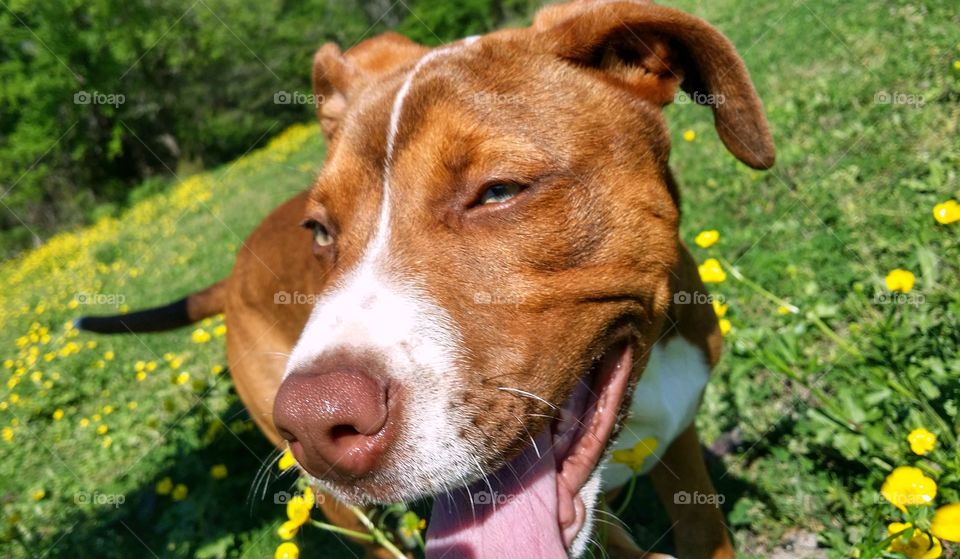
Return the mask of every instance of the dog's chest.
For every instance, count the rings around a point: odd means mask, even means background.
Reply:
[[[710,368],[702,351],[681,336],[675,336],[663,342],[657,343],[651,352],[647,366],[634,392],[629,416],[613,446],[615,459],[608,458],[602,476],[604,489],[611,489],[629,481],[632,469],[623,463],[624,459],[639,461],[641,473],[648,473],[670,445],[693,421],[709,376]],[[649,448],[653,450],[652,454],[643,458]],[[615,452],[629,449],[631,453]]]

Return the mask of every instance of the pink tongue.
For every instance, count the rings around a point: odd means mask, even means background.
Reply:
[[[536,440],[536,447],[542,450],[540,458],[532,445],[493,475],[488,476],[489,485],[481,479],[471,485],[469,492],[463,489],[435,497],[428,530],[426,555],[428,559],[480,559],[510,557],[521,557],[531,559],[555,559],[567,557],[558,524],[557,499],[557,471],[549,427]]]

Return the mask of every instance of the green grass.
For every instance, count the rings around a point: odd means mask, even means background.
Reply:
[[[766,173],[747,170],[723,150],[706,109],[686,105],[668,108],[674,139],[672,162],[683,191],[683,237],[690,242],[701,229],[719,229],[722,240],[709,249],[693,248],[696,258],[722,257],[754,282],[799,307],[798,314],[778,315],[775,304],[732,276],[711,290],[726,297],[733,329],[726,339],[726,353],[697,420],[707,444],[723,435],[737,443],[714,467],[732,530],[743,556],[767,556],[808,534],[831,556],[868,555],[899,513],[879,498],[879,488],[891,467],[918,462],[906,446],[906,433],[921,425],[937,433],[940,447],[925,464],[940,484],[939,504],[958,501],[960,466],[948,446],[957,435],[960,389],[960,224],[940,225],[930,215],[934,204],[960,196],[960,74],[952,65],[960,56],[960,18],[948,3],[909,4],[860,0],[807,3],[758,2],[748,8],[731,0],[703,3],[686,0],[671,3],[713,22],[738,45],[766,105],[778,150],[778,166]],[[226,379],[211,370],[226,363],[221,338],[193,344],[190,330],[139,337],[103,337],[70,333],[62,324],[78,314],[161,304],[227,275],[241,240],[273,206],[309,184],[324,156],[319,135],[296,128],[275,145],[139,203],[121,217],[51,241],[48,245],[0,267],[0,339],[10,365],[0,379],[18,378],[16,387],[0,386],[0,426],[12,429],[12,442],[0,441],[0,555],[14,557],[269,556],[279,540],[273,533],[285,514],[268,496],[292,486],[290,477],[272,481],[266,502],[248,497],[254,476],[271,450],[249,421]],[[645,544],[668,550],[662,509],[648,504],[651,489],[643,487],[624,520]],[[878,304],[887,271],[901,267],[916,273],[915,304]],[[298,539],[306,556],[353,556],[333,536],[309,528]],[[155,494],[154,485],[166,476],[189,487],[189,496],[180,502]],[[879,91],[923,97],[923,106],[876,103]],[[112,305],[69,307],[79,294],[113,295]],[[120,507],[78,502],[78,495],[124,495]],[[141,382],[135,377],[137,360],[158,364]],[[73,342],[83,349],[45,362],[43,358]],[[208,469],[224,463],[231,474],[214,481]],[[692,143],[680,137],[689,128],[698,134]],[[191,376],[183,385],[172,380],[183,371]],[[213,333],[220,320],[200,326]]]

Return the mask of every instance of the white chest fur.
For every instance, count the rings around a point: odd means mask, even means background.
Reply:
[[[647,365],[633,395],[629,416],[618,438],[613,445],[612,449],[632,449],[637,442],[650,438],[656,439],[656,449],[643,463],[640,473],[648,473],[669,446],[693,421],[709,376],[710,368],[702,351],[681,336],[674,336],[664,342],[657,343],[652,350]],[[604,490],[611,489],[628,481],[632,471],[625,465],[612,462],[608,459],[602,475]]]

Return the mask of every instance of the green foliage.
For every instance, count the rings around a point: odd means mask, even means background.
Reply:
[[[491,31],[506,23],[519,24],[538,4],[529,0],[465,0],[458,2],[421,1],[410,4],[411,8],[397,30],[414,40],[423,44],[435,45]]]
[[[349,44],[370,26],[356,3],[325,0],[289,3],[278,2],[180,1],[165,2],[100,0],[93,2],[75,0],[63,2],[10,2],[0,13],[0,74],[5,75],[0,94],[0,175],[5,211],[0,214],[0,229],[25,226],[40,232],[80,220],[95,201],[124,202],[128,187],[146,177],[185,171],[185,165],[206,166],[243,154],[293,122],[310,118],[314,109],[308,102],[278,104],[273,96],[280,92],[310,93],[309,74],[313,51],[326,40]]]

